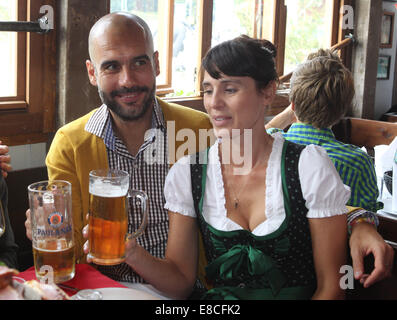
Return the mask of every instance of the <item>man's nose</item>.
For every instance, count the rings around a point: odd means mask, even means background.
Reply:
[[[129,88],[135,85],[136,85],[136,79],[134,71],[130,68],[126,67],[123,67],[122,71],[120,73],[119,80],[119,84],[121,87],[125,87]]]

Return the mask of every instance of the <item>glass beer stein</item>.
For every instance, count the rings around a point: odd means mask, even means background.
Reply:
[[[119,264],[125,261],[125,245],[126,237],[139,237],[143,232],[147,223],[148,209],[147,196],[145,192],[136,190],[129,190],[129,174],[124,171],[113,169],[92,170],[89,175],[89,192],[90,196],[89,207],[89,256],[95,264],[104,265],[114,265]],[[128,214],[129,198],[136,197],[140,200],[142,211],[142,221],[140,225],[133,234],[127,234],[128,228]]]
[[[73,278],[75,274],[75,256],[73,234],[72,211],[71,185],[68,181],[54,180],[52,181],[44,181],[35,183],[28,186],[28,194],[31,213],[32,233],[32,242],[34,263],[36,276],[39,281],[49,283],[59,283],[64,282]]]

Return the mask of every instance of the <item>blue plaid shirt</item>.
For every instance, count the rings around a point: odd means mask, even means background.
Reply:
[[[343,182],[351,188],[351,197],[347,205],[354,207],[360,207],[370,211],[375,212],[383,207],[382,203],[377,201],[379,194],[375,169],[372,161],[368,154],[356,146],[342,143],[336,139],[331,129],[317,129],[310,125],[298,123],[294,123],[287,132],[283,132],[283,135],[286,140],[305,145],[313,144],[321,146],[327,151],[328,155],[334,164]],[[282,130],[273,128],[268,130],[270,134]]]

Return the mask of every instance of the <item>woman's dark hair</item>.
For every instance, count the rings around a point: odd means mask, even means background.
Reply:
[[[278,77],[275,66],[276,49],[272,43],[267,40],[255,39],[243,35],[231,40],[223,42],[210,49],[202,61],[202,66],[209,74],[213,79],[220,79],[222,75],[242,77],[250,77],[254,79],[259,90],[265,88],[271,80],[278,80]]]

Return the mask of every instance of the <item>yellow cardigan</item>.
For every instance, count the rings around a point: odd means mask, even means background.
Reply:
[[[95,111],[95,110],[82,117],[64,126],[57,131],[46,158],[46,163],[49,179],[54,180],[64,180],[69,181],[72,185],[74,236],[75,243],[76,261],[81,263],[85,261],[83,250],[84,240],[82,236],[82,229],[87,222],[86,218],[89,208],[89,171],[97,169],[108,168],[108,163],[106,147],[102,139],[86,131],[85,130],[85,125]],[[174,121],[176,134],[180,129],[189,129],[193,130],[197,139],[195,152],[201,150],[204,146],[198,145],[199,129],[210,129],[212,127],[207,114],[188,108],[174,104],[170,104],[158,99],[159,103],[164,115],[165,122],[170,121]],[[174,135],[167,135],[169,146],[175,144],[175,148],[169,148],[169,157],[173,162],[173,159],[178,160],[183,154],[174,153],[185,141],[175,141]]]

